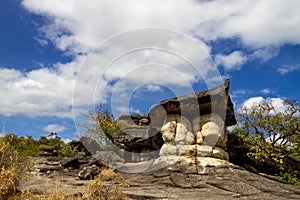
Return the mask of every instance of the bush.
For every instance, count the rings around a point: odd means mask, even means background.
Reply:
[[[18,184],[18,176],[19,172],[17,163],[18,159],[17,154],[8,141],[9,141],[9,137],[3,137],[5,138],[0,138],[0,199],[3,200],[7,199],[15,194],[16,194],[16,188]]]
[[[246,108],[242,108],[237,116],[239,124],[231,132],[231,137],[233,139],[229,141],[228,147],[232,162],[240,162],[237,164],[250,164],[260,171],[278,176],[283,180],[295,184],[300,181],[299,172],[292,172],[285,169],[284,160],[285,156],[300,157],[300,125],[299,108],[296,101],[284,102],[282,106],[286,109],[284,112],[277,111],[271,102],[266,101],[261,104],[253,107],[250,109]]]

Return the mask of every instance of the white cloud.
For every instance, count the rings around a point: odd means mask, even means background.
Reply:
[[[58,124],[50,124],[46,126],[42,129],[46,132],[51,133],[51,132],[53,133],[57,133],[62,132],[66,130],[66,127]]]
[[[252,47],[258,48],[270,46],[277,46],[285,43],[300,44],[300,17],[298,10],[300,3],[298,0],[289,0],[288,2],[280,0],[267,0],[263,1],[257,0],[230,1],[222,0],[217,1],[173,0],[164,0],[159,2],[150,0],[139,1],[133,0],[117,0],[113,1],[107,0],[90,0],[88,4],[84,1],[36,0],[24,0],[23,5],[32,12],[51,17],[53,22],[42,28],[47,38],[53,41],[59,49],[77,52],[86,51],[100,42],[109,37],[120,32],[143,27],[160,27],[177,30],[186,33],[192,33],[207,40],[212,40],[220,38],[230,38],[234,37],[241,38],[242,42]]]
[[[61,139],[64,143],[68,143],[72,141],[71,139],[67,138],[61,138]]]
[[[269,98],[257,97],[253,97],[248,99],[242,104],[242,108],[245,108],[250,109],[254,107],[255,106],[257,106],[265,101],[271,102],[270,103],[274,108],[276,112],[285,112],[287,110],[287,106],[286,106],[283,104],[284,100],[280,98]]]
[[[72,117],[71,109],[73,88],[76,83],[75,99],[77,106],[77,110],[84,111],[81,106],[87,106],[90,110],[90,105],[96,102],[105,102],[109,97],[110,92],[114,89],[119,91],[121,96],[128,91],[128,85],[145,84],[150,82],[164,86],[172,87],[172,91],[184,87],[189,87],[189,84],[201,80],[201,76],[195,75],[200,72],[211,80],[215,80],[216,72],[211,73],[211,64],[207,61],[210,54],[210,47],[204,44],[200,39],[207,41],[223,38],[237,38],[254,52],[250,57],[266,60],[275,55],[274,50],[284,43],[300,44],[300,17],[298,9],[300,5],[300,1],[295,0],[287,2],[278,0],[253,1],[255,0],[233,1],[222,0],[218,1],[172,0],[157,1],[147,0],[143,1],[127,0],[90,0],[89,3],[82,1],[40,0],[23,0],[22,4],[29,11],[43,16],[48,19],[46,24],[40,28],[41,35],[35,38],[44,46],[50,41],[58,48],[67,53],[72,55],[76,58],[69,63],[63,64],[58,63],[51,69],[43,68],[24,73],[13,69],[0,69],[0,93],[3,98],[0,102],[0,114],[5,116],[22,115],[33,117],[40,116]],[[131,34],[131,38],[121,37],[109,41],[86,59],[85,55],[106,39],[122,32],[145,27],[158,27],[177,31],[189,35],[202,50],[200,54],[195,45],[186,45],[192,43],[185,37],[178,37],[178,35],[154,34],[147,30],[137,35]],[[216,55],[217,61],[227,69],[239,69],[247,60],[246,54],[239,50],[228,55]],[[146,49],[129,52],[135,48],[151,46],[170,50],[164,51]],[[153,63],[170,67],[160,67],[160,71],[154,70],[154,66],[135,69],[139,66]],[[117,88],[110,83],[122,79],[123,83]],[[195,68],[187,63],[184,59],[195,61],[194,65],[202,67]],[[104,68],[115,59],[116,59],[108,69]],[[89,66],[88,68],[80,71],[82,65]],[[127,54],[117,59],[121,54],[127,52]],[[76,80],[76,74],[80,74],[79,79]],[[102,73],[104,79],[98,80]]]
[[[281,75],[285,75],[286,74],[300,69],[300,67],[298,66],[294,66],[287,65],[280,67],[277,69],[277,73],[278,71]]]
[[[240,51],[235,51],[228,55],[218,54],[217,56],[216,54],[215,61],[217,65],[222,65],[227,70],[237,70],[241,69],[242,65],[247,62],[247,57],[243,55],[244,54]]]
[[[50,69],[46,68],[43,68],[27,72],[23,72],[13,69],[0,69],[0,94],[2,98],[0,102],[0,114],[4,116],[12,116],[21,115],[29,117],[44,116],[52,116],[64,118],[72,118],[72,95],[77,73],[79,66],[75,66],[76,62],[74,62],[67,64],[56,64],[55,68]]]
[[[278,55],[279,51],[279,48],[278,47],[270,46],[268,47],[260,48],[254,51],[249,57],[251,60],[258,59],[259,59],[263,62],[265,62],[269,60],[277,55]]]
[[[260,94],[261,93],[266,95],[267,94],[273,93],[272,92],[269,88],[265,88],[265,89],[260,90]]]
[[[251,92],[253,91],[246,89],[235,89],[237,90],[233,90],[232,94],[235,96],[249,94],[253,93]]]

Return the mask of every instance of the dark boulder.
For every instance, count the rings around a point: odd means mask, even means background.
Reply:
[[[231,126],[237,124],[236,119],[234,113],[233,104],[230,97],[229,92],[229,79],[224,84],[215,88],[205,91],[190,94],[182,96],[164,100],[158,104],[164,108],[167,115],[172,114],[178,114],[187,118],[192,119],[199,116],[201,113],[201,116],[213,113],[217,114],[221,117],[225,119],[225,126]]]
[[[91,155],[96,153],[97,152],[103,150],[100,147],[99,143],[95,140],[91,138],[87,137],[83,136],[85,137],[81,137],[80,140],[86,149]]]
[[[157,148],[162,146],[163,142],[161,134],[156,128],[148,127],[128,127],[119,132],[115,137],[115,141],[124,145],[128,148],[131,149],[140,149],[144,148],[157,149]]]
[[[93,166],[87,166],[82,169],[78,174],[78,177],[82,180],[90,180],[95,179],[93,178],[101,172],[99,171],[101,171],[99,167],[95,165],[91,165]]]
[[[65,158],[60,162],[62,167],[66,168],[69,167],[77,168],[77,170],[80,166],[79,159],[75,157],[68,157],[66,158]]]

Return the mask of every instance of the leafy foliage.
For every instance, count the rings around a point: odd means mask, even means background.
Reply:
[[[88,126],[84,125],[87,131],[87,134],[92,138],[100,142],[100,147],[103,149],[109,149],[114,148],[112,144],[118,145],[114,140],[114,138],[115,134],[119,132],[120,130],[116,120],[114,118],[113,114],[108,111],[107,109],[103,109],[103,108],[100,104],[100,106],[99,110],[95,113],[90,113],[88,117],[92,124]]]
[[[291,182],[295,183],[295,173],[291,177],[291,172],[285,171],[284,161],[284,157],[287,156],[300,157],[300,153],[299,149],[300,143],[300,125],[299,108],[296,101],[283,102],[284,112],[280,112],[268,101],[266,101],[261,104],[253,107],[250,109],[246,108],[242,108],[237,116],[239,123],[231,133],[237,138],[236,144],[228,148],[232,151],[243,153],[243,155],[232,155],[236,156],[234,159],[240,158],[248,164],[253,164],[260,170],[270,173],[281,175],[283,180],[294,179]]]

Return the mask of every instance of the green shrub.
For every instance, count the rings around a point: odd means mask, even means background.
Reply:
[[[239,123],[231,132],[231,136],[235,138],[234,142],[228,144],[229,153],[234,163],[236,161],[241,163],[238,159],[242,158],[243,164],[250,164],[260,171],[279,176],[279,178],[288,182],[296,184],[300,179],[299,172],[293,172],[287,171],[284,167],[284,157],[287,156],[299,157],[300,153],[299,142],[300,144],[300,121],[299,112],[299,108],[296,104],[296,101],[290,102],[282,102],[286,109],[285,112],[278,112],[270,102],[266,101],[259,105],[255,106],[250,109],[246,108],[242,108],[240,112],[237,116]]]

